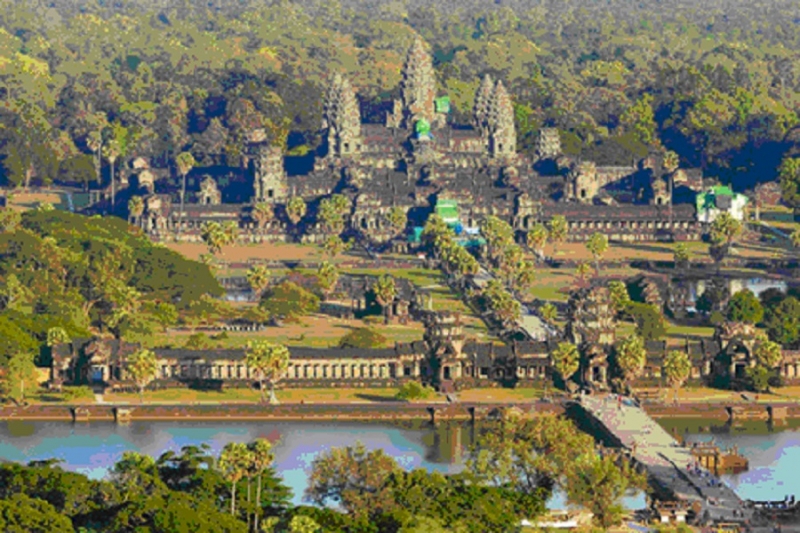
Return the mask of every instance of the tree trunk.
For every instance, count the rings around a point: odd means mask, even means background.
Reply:
[[[231,496],[232,494],[231,505],[231,514],[234,515],[235,513],[236,490],[236,483],[235,481],[232,485],[232,489]]]
[[[275,405],[279,403],[279,402],[275,394],[274,382],[270,380],[270,395],[269,402],[271,405]]]
[[[111,211],[113,215],[115,203],[115,196],[116,190],[115,186],[114,165],[112,162],[111,167]]]
[[[262,512],[261,505],[261,494],[262,476],[260,472],[259,472],[256,491],[256,506],[257,510],[254,514],[254,519],[255,521],[254,526],[254,530],[258,531],[259,527],[259,523],[260,513]]]
[[[247,483],[247,500],[248,506],[246,519],[248,531],[250,531],[251,517],[250,509],[251,495],[251,480],[248,476]]]
[[[180,213],[178,227],[178,234],[180,235],[182,231],[182,226],[184,210],[185,201],[186,183],[186,173],[182,173],[182,182],[180,204]]]

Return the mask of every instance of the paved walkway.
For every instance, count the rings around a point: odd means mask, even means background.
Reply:
[[[624,400],[620,405],[613,395],[595,395],[580,397],[580,404],[630,451],[637,461],[646,467],[659,484],[669,489],[680,499],[701,504],[701,518],[707,510],[709,518],[720,521],[739,521],[752,518],[752,511],[745,508],[744,503],[734,491],[705,469],[701,469],[699,475],[689,471],[687,466],[696,463],[690,449],[680,446],[673,437],[630,400]],[[743,518],[734,517],[734,510],[743,511]]]

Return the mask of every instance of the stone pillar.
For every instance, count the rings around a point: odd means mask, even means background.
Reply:
[[[420,361],[416,360],[413,365],[413,371],[412,373],[413,377],[419,378],[420,376]]]
[[[337,374],[339,374],[338,369],[339,371],[339,365],[335,364],[334,363],[331,367],[331,377],[335,379],[341,377]]]
[[[317,379],[318,378],[320,377],[319,373],[320,375],[319,365],[315,364],[313,367],[312,371],[313,373],[313,378]]]
[[[385,364],[381,364],[379,367],[379,374],[380,378],[387,378],[388,376],[387,368]]]
[[[608,383],[607,382],[607,367],[605,366],[600,366],[600,376],[603,383],[604,384]]]
[[[736,372],[736,365],[735,363],[731,363],[729,370],[729,375],[730,377],[734,377]]]

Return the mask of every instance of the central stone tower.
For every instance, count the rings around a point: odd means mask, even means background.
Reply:
[[[421,39],[416,39],[409,50],[403,68],[401,86],[401,99],[395,102],[393,112],[387,118],[387,127],[413,128],[417,121],[426,120],[429,124],[433,124],[436,117],[435,110],[436,81],[431,57],[427,52]]]

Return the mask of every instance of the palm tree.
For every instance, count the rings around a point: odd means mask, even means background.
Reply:
[[[178,233],[180,234],[182,230],[186,190],[186,176],[196,164],[196,162],[193,156],[190,152],[183,152],[176,156],[176,163],[178,171],[182,178],[182,182],[180,200],[180,211]]]
[[[286,205],[286,214],[293,225],[297,225],[299,222],[305,215],[307,211],[307,206],[302,197],[292,197]]]
[[[96,174],[96,178],[99,182],[101,178],[101,162],[102,150],[103,143],[101,131],[91,131],[87,136],[86,142],[87,146],[94,156],[93,159]],[[85,190],[88,190],[88,182],[85,182]]]
[[[384,311],[385,324],[388,324],[391,311],[391,306],[397,294],[397,289],[393,278],[388,275],[382,275],[377,280],[372,289],[377,302],[383,307]]]
[[[405,210],[401,207],[397,206],[393,206],[388,213],[387,218],[389,222],[391,227],[396,235],[401,233],[405,228],[407,224],[407,215]]]
[[[236,493],[237,483],[244,477],[251,462],[251,458],[250,453],[246,445],[242,443],[228,443],[222,450],[217,465],[224,479],[232,484],[231,493],[231,514],[234,515],[236,508]]]
[[[265,202],[258,202],[253,206],[252,215],[258,226],[262,234],[267,225],[271,222],[274,217],[274,212],[272,206]]]
[[[794,247],[799,248],[800,248],[800,228],[798,228],[793,231],[790,238]]]
[[[111,211],[113,212],[115,204],[115,195],[116,191],[114,171],[114,164],[120,154],[120,148],[118,142],[113,139],[108,141],[104,147],[104,156],[109,161],[110,165],[111,189]]]
[[[527,246],[536,252],[537,256],[542,257],[543,253],[544,247],[549,237],[549,233],[546,227],[542,223],[537,223],[527,234]]]
[[[554,256],[557,251],[557,244],[564,241],[566,239],[568,232],[568,224],[566,218],[561,215],[553,216],[549,224],[549,236],[554,245]]]
[[[677,153],[669,150],[664,153],[663,162],[663,166],[668,175],[668,180],[669,188],[668,192],[669,198],[669,225],[671,231],[673,227],[673,203],[674,181],[674,172],[678,169],[680,161]]]
[[[274,390],[275,383],[281,379],[288,368],[289,362],[289,351],[286,346],[266,341],[249,342],[245,351],[245,360],[248,367],[255,369],[258,373],[262,399],[266,401],[265,390],[265,382],[269,382],[270,392],[269,403],[274,405],[278,403]]]
[[[129,215],[134,223],[138,222],[138,218],[141,216],[144,210],[144,204],[143,199],[139,196],[134,196],[129,199],[128,206]]]
[[[326,299],[335,287],[339,277],[339,271],[334,265],[326,261],[324,261],[319,265],[316,276],[318,285]]]
[[[258,526],[261,510],[262,475],[265,471],[270,468],[274,460],[274,455],[271,443],[264,439],[258,439],[248,445],[248,448],[251,454],[253,469],[257,476],[256,499],[256,505],[257,511],[255,515],[254,526],[254,531],[259,531]]]
[[[271,278],[269,269],[265,266],[261,265],[257,265],[248,270],[246,274],[246,279],[252,290],[257,300],[268,286]]]
[[[595,262],[596,273],[599,275],[600,268],[599,265],[599,260],[608,248],[608,239],[606,235],[599,233],[594,233],[587,242],[586,245],[587,250],[592,254]]]

